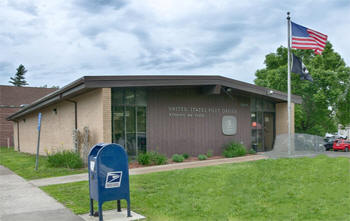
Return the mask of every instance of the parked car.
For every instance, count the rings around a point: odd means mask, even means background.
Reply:
[[[334,141],[335,141],[337,140],[333,137],[328,137],[330,138],[326,138],[324,139],[325,143],[324,146],[326,151],[332,150],[333,148]]]
[[[333,146],[333,150],[335,151],[342,150],[346,152],[349,152],[350,148],[350,141],[348,140],[340,140],[342,139],[334,141]]]

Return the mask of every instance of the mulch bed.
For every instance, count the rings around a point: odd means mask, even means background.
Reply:
[[[135,160],[130,162],[129,163],[129,169],[145,167],[153,166],[155,165],[142,165],[137,162],[137,160]],[[189,157],[189,158],[184,160],[183,162],[192,162],[199,161],[197,157]],[[221,159],[226,158],[222,156],[214,156],[209,158],[206,160]],[[167,164],[176,164],[176,162],[174,162],[170,159],[168,159]]]

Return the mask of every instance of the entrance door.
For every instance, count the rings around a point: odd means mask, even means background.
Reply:
[[[252,126],[252,145],[253,149],[259,152],[264,151],[269,151],[273,149],[274,139],[274,133],[275,135],[274,128],[275,130],[274,123],[275,120],[274,117],[275,116],[273,112],[254,112],[251,114]]]
[[[264,151],[269,151],[273,149],[274,139],[274,113],[266,112],[264,112],[264,132],[263,130],[264,136]]]
[[[263,120],[262,122],[263,117],[263,113],[261,112],[253,112],[252,114],[251,112],[252,128],[252,146],[255,151],[259,152],[264,151],[263,140]]]

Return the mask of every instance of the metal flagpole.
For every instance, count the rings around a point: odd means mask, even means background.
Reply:
[[[288,155],[291,155],[291,73],[290,56],[291,58],[290,51],[290,28],[291,24],[290,17],[290,12],[287,12],[288,31]]]

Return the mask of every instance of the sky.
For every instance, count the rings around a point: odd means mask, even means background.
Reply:
[[[316,1],[304,0],[281,1],[277,0],[264,1],[260,0],[232,1],[226,0],[66,0],[0,0],[0,85],[9,85],[10,77],[14,76],[19,65],[23,64],[28,71],[25,77],[30,86],[63,86],[85,75],[220,75],[250,83],[254,82],[256,69],[264,68],[265,55],[276,51],[279,46],[287,46],[287,29],[286,12],[291,11],[291,21],[326,34],[333,47],[344,59],[346,63],[350,64],[350,45],[348,39],[350,35],[350,0],[320,0]]]

